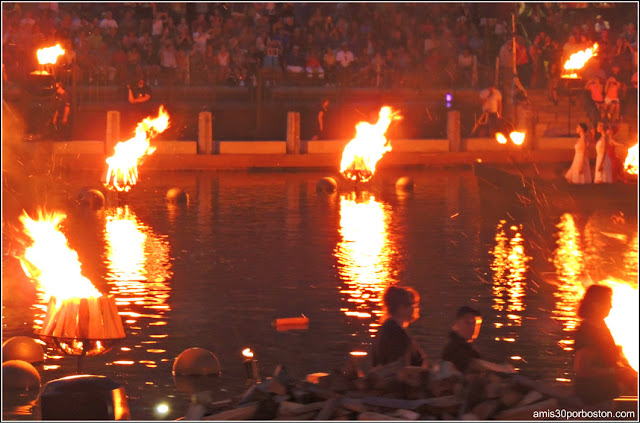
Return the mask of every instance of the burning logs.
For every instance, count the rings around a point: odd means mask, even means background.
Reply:
[[[374,369],[366,375],[352,369],[323,373],[309,374],[305,381],[296,381],[289,376],[284,368],[279,367],[272,377],[252,386],[239,400],[225,403],[222,409],[207,401],[199,401],[197,396],[193,396],[192,407],[197,403],[202,420],[313,420],[414,420],[453,419],[476,420],[499,419],[532,419],[533,411],[554,409],[560,405],[565,396],[539,383],[509,372],[511,368],[492,365],[492,370],[484,369],[472,374],[462,375],[449,362],[443,362],[430,369],[406,366],[398,362]],[[569,405],[565,400],[562,407]],[[482,369],[482,362],[476,367]]]
[[[103,297],[75,298],[64,299],[59,305],[56,297],[51,297],[42,327],[38,335],[46,340],[51,341],[66,354],[94,356],[107,352],[115,340],[125,338],[125,334],[121,319],[118,313],[114,297]]]

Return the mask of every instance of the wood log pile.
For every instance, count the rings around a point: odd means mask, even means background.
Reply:
[[[282,366],[278,367],[272,377],[250,387],[240,399],[211,402],[209,393],[194,394],[185,419],[190,420],[443,420],[532,420],[533,411],[555,409],[561,406],[570,406],[568,395],[516,374],[508,368],[487,363],[486,368],[472,374],[462,375],[448,362],[442,362],[430,369],[407,366],[395,363],[373,369],[365,375],[354,367],[328,373],[309,374],[304,380],[294,380]]]

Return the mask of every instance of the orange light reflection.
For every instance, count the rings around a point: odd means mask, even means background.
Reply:
[[[506,221],[501,220],[496,229],[496,246],[491,252],[494,258],[491,267],[493,271],[493,295],[494,301],[493,308],[498,312],[496,316],[502,322],[495,322],[495,328],[505,331],[504,335],[495,339],[507,342],[514,343],[519,335],[516,331],[509,328],[521,326],[522,322],[522,314],[526,307],[524,302],[526,283],[526,274],[528,270],[528,262],[531,258],[525,254],[522,235],[521,236],[522,225],[517,226],[513,225],[505,229]]]
[[[356,194],[342,195],[340,199],[340,234],[342,238],[334,250],[340,276],[345,285],[340,288],[344,303],[340,309],[346,315],[368,323],[367,332],[374,337],[383,312],[381,298],[384,291],[394,278],[391,274],[391,258],[395,248],[388,238],[387,230],[391,209],[377,200],[367,192],[362,192],[357,199]]]
[[[141,340],[138,330],[152,325],[156,328],[146,336],[151,339],[165,338],[169,335],[160,330],[167,325],[167,314],[171,309],[167,302],[170,297],[171,288],[169,284],[172,274],[169,252],[169,244],[165,236],[156,235],[151,229],[140,222],[129,206],[106,210],[105,236],[107,248],[105,261],[108,269],[107,280],[111,292],[120,306],[120,316],[129,317],[126,321],[129,325],[130,335],[136,335],[136,341],[139,345],[154,342]],[[157,354],[165,350],[147,350],[147,352]]]

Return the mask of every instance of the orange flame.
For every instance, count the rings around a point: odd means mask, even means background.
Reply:
[[[588,60],[590,60],[597,52],[598,48],[598,44],[596,42],[592,47],[582,51],[579,51],[571,55],[569,59],[565,62],[564,67],[565,71],[568,73],[562,76],[564,78],[576,79],[579,77],[575,71],[582,69]]]
[[[253,358],[254,355],[250,348],[246,348],[242,351],[242,355],[246,358]]]
[[[525,133],[521,132],[514,131],[509,134],[509,137],[514,144],[517,145],[522,145],[524,141],[525,137]],[[500,132],[496,132],[495,136],[496,140],[499,144],[506,144],[508,141],[506,137],[501,133]]]
[[[638,175],[638,143],[628,149],[628,153],[624,163],[624,167],[626,172],[631,175]]]
[[[39,65],[52,64],[56,64],[58,57],[65,54],[65,50],[61,48],[59,44],[54,45],[56,46],[46,48],[38,49],[37,52],[37,57]]]
[[[602,283],[613,289],[612,308],[609,315],[605,320],[614,339],[616,344],[622,346],[622,351],[631,366],[637,371],[639,358],[638,343],[638,319],[639,305],[637,284],[635,287],[629,284],[619,281],[608,279]]]
[[[524,141],[525,137],[525,133],[523,132],[519,132],[515,131],[510,133],[510,138],[514,144],[518,145],[522,145]]]
[[[498,131],[495,135],[497,142],[501,144],[506,144],[507,142],[507,140],[503,134],[499,132]]]
[[[106,159],[107,164],[109,165],[105,183],[108,189],[127,192],[137,183],[138,173],[137,166],[140,159],[145,155],[151,154],[155,151],[155,147],[150,146],[150,139],[165,131],[169,125],[169,116],[162,106],[160,106],[158,117],[156,118],[147,117],[137,125],[134,137],[126,141],[118,143],[114,149],[116,154]]]
[[[99,297],[103,295],[93,286],[90,280],[81,275],[81,267],[77,253],[68,246],[66,237],[59,231],[60,223],[67,216],[63,213],[57,212],[49,213],[38,210],[38,220],[31,219],[25,211],[20,218],[27,235],[33,240],[33,244],[26,249],[24,256],[19,258],[23,269],[29,277],[36,280],[44,292],[46,302],[53,296],[61,301],[73,298],[82,298]]]
[[[370,180],[374,173],[376,164],[386,152],[391,151],[391,146],[384,135],[392,121],[401,119],[397,112],[392,112],[391,107],[385,106],[380,109],[378,122],[374,125],[367,122],[359,122],[356,126],[356,137],[347,144],[344,150],[341,162],[341,167],[340,171],[347,179],[364,182]]]

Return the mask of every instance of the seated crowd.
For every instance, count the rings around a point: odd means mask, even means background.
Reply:
[[[256,85],[259,77],[271,84],[308,79],[323,85],[425,88],[442,86],[476,89],[489,83],[499,58],[500,67],[507,69],[513,61],[510,29],[512,5],[488,7],[471,3],[427,4],[355,3],[70,3],[3,3],[3,69],[8,80],[15,80],[37,68],[35,49],[60,43],[66,52],[58,65],[61,75],[68,75],[70,66],[77,63],[81,83],[103,82],[122,85],[144,79],[151,85],[168,84],[226,84],[242,86]],[[516,49],[516,63],[522,84],[527,88],[550,86],[552,94],[564,61],[574,52],[598,43],[599,68],[594,74],[608,79],[618,66],[620,83],[630,84],[637,65],[637,34],[634,24],[612,24],[600,17],[585,19],[569,19],[569,12],[554,3],[531,3],[518,16],[519,25]]]

